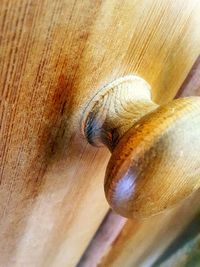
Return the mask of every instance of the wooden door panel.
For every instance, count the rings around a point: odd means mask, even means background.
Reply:
[[[197,1],[188,1],[178,0],[174,1],[144,0],[140,1],[132,0],[121,1],[113,0],[96,1],[48,0],[2,0],[0,21],[1,33],[0,53],[1,57],[0,71],[1,101],[1,168],[0,209],[1,218],[0,239],[0,265],[8,266],[75,266],[108,209],[103,192],[103,179],[105,168],[109,155],[104,149],[100,151],[87,145],[80,132],[80,121],[85,105],[98,88],[117,77],[134,72],[142,76],[152,85],[154,98],[161,103],[169,101],[176,93],[200,51],[199,13],[200,5]]]

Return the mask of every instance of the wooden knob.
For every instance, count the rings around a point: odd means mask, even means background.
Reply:
[[[100,90],[95,97],[91,100],[84,113],[82,125],[85,136],[91,145],[100,146],[102,143],[108,147],[112,154],[107,167],[104,184],[106,197],[111,207],[118,213],[128,218],[135,217],[147,217],[160,212],[171,207],[188,196],[194,191],[198,189],[200,184],[200,97],[191,97],[174,100],[167,104],[160,106],[153,102],[151,98],[150,86],[141,78],[136,76],[128,76],[118,79]]]

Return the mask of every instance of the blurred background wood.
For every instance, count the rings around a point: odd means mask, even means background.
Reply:
[[[137,266],[138,267],[147,267],[152,266],[157,259],[165,250],[170,244],[185,228],[197,213],[199,211],[199,207],[198,202],[200,199],[199,191],[194,196],[174,209],[162,214],[143,221],[139,220],[133,220],[135,221],[128,220],[119,236],[117,238],[113,245],[109,247],[104,257],[100,262],[98,266],[107,267],[116,267],[124,265],[124,266],[129,267]]]
[[[199,248],[200,244],[200,234],[198,233],[195,237],[183,246],[176,251],[169,257],[163,262],[159,264],[155,264],[154,267],[172,267],[170,266],[177,267],[198,267],[200,264],[200,252]]]
[[[127,0],[123,1],[111,0],[98,1],[46,0],[2,0],[0,11],[1,42],[0,47],[0,78],[1,101],[0,158],[1,176],[0,199],[0,265],[8,267],[25,266],[75,266],[108,210],[103,191],[103,179],[108,156],[107,152],[103,150],[99,151],[86,144],[80,133],[79,125],[83,109],[88,101],[98,88],[117,77],[131,73],[139,74],[152,85],[154,98],[159,103],[167,102],[174,97],[200,51],[199,13],[200,9],[199,1],[172,0],[168,1],[150,0]]]
[[[152,267],[160,266],[164,263],[169,261],[170,263],[170,259],[175,259],[174,263],[175,262],[179,263],[179,261],[176,256],[177,255],[181,252],[180,255],[182,255],[179,259],[184,261],[186,264],[186,266],[192,266],[192,267],[199,266],[199,251],[198,246],[195,246],[199,243],[200,223],[200,213],[198,213],[195,217],[184,230],[180,235],[175,238],[175,239],[164,252],[165,253],[161,254],[154,264],[153,263]],[[193,249],[193,247],[195,247],[194,251],[195,253],[191,253]],[[196,248],[198,251],[197,256],[196,254]],[[192,265],[192,261],[195,263]]]

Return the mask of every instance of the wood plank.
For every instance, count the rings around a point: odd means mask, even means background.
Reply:
[[[111,0],[98,1],[48,0],[2,0],[0,14],[1,42],[0,47],[1,129],[0,133],[1,149],[0,226],[0,265],[7,266],[75,266],[108,209],[103,192],[103,179],[108,153],[104,150],[99,151],[86,144],[80,132],[80,121],[84,107],[89,99],[99,87],[119,76],[135,72],[142,76],[152,85],[154,97],[160,103],[166,102],[174,96],[200,51],[199,15],[200,5],[198,1],[187,2],[182,0],[171,1],[147,0],[138,1],[128,0],[123,1]]]

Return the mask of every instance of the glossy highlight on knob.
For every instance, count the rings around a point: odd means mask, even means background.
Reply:
[[[120,78],[101,89],[97,94],[89,103],[84,113],[82,124],[84,134],[89,143],[96,146],[103,144],[107,146],[112,154],[106,170],[104,186],[106,197],[110,205],[115,211],[123,216],[130,218],[141,218],[150,216],[166,210],[187,197],[200,186],[200,97],[191,97],[174,100],[167,104],[160,106],[153,102],[151,98],[151,90],[149,85],[141,77],[131,75]]]

